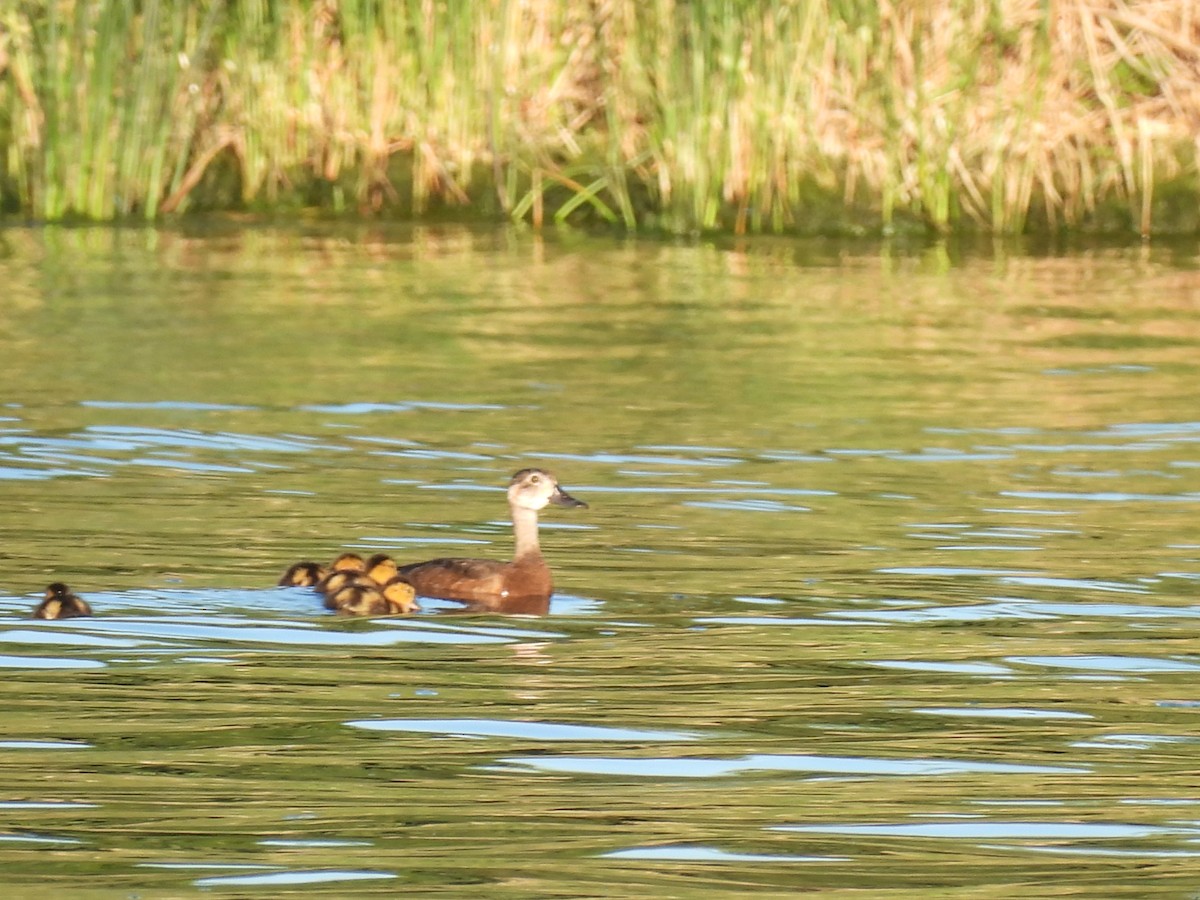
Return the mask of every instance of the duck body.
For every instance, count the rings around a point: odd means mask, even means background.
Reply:
[[[92,610],[89,604],[84,600],[70,591],[65,583],[56,582],[49,585],[45,591],[44,598],[34,610],[32,618],[51,620],[67,618],[91,616]]]
[[[399,567],[398,577],[411,584],[419,595],[482,605],[501,605],[504,601],[543,597],[548,599],[553,590],[553,580],[550,568],[540,553],[525,555],[510,562],[465,558],[443,558]]]
[[[552,474],[540,469],[531,468],[519,471],[512,477],[507,493],[514,531],[515,545],[514,557],[510,562],[465,558],[443,558],[399,566],[398,577],[413,586],[418,595],[467,603],[474,608],[487,610],[539,614],[546,612],[553,585],[552,573],[541,552],[538,537],[538,513],[548,505],[586,508],[586,504],[564,492]]]

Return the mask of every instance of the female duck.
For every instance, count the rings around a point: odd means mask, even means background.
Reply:
[[[51,584],[46,588],[43,599],[33,612],[33,618],[51,620],[65,618],[91,616],[93,611],[87,602],[70,591],[66,584],[60,582],[56,582]]]
[[[413,586],[418,595],[465,602],[476,608],[513,612],[545,612],[553,589],[551,572],[540,551],[538,535],[538,512],[549,505],[586,508],[587,504],[575,499],[563,491],[552,474],[541,469],[527,468],[513,475],[507,493],[515,540],[514,558],[511,562],[477,559],[444,558],[399,567],[399,578]]]

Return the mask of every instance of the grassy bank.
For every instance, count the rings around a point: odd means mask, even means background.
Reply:
[[[937,230],[1067,228],[1150,231],[1200,231],[1196,136],[1200,128],[1200,9],[1190,1],[896,0],[490,0],[463,4],[437,0],[47,0],[0,6],[0,200],[4,213],[46,220],[157,217],[192,210],[313,208],[337,214],[508,216],[538,224],[591,218],[640,229],[761,231],[876,230],[913,222]]]

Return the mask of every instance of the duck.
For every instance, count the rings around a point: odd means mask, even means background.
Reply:
[[[587,504],[569,495],[551,472],[539,468],[524,468],[513,475],[506,491],[514,533],[514,554],[511,561],[463,558],[441,558],[399,566],[398,577],[412,586],[418,595],[467,603],[472,609],[529,614],[541,614],[547,611],[553,583],[550,569],[541,553],[538,535],[538,513],[549,505],[570,508],[587,508]]]
[[[311,561],[302,561],[294,564],[285,571],[278,582],[278,586],[289,587],[315,587],[327,576],[329,571],[326,567]]]
[[[397,578],[390,581],[381,587],[364,585],[357,583],[346,585],[327,597],[327,605],[340,615],[353,616],[381,616],[405,614],[420,611],[415,599],[415,590],[411,585]]]
[[[92,616],[92,610],[89,604],[83,599],[70,591],[66,583],[56,582],[51,584],[46,588],[43,599],[33,611],[33,618],[50,620],[77,617]]]

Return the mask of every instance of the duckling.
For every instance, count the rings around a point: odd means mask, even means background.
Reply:
[[[364,559],[360,555],[350,552],[346,552],[338,556],[332,563],[330,568],[335,571],[348,571],[352,572],[365,573],[367,569],[367,565]]]
[[[420,610],[415,601],[415,592],[410,584],[396,579],[381,587],[370,587],[359,584],[351,584],[343,587],[327,598],[338,615],[371,616],[383,616],[404,614]]]
[[[92,616],[92,610],[89,604],[80,597],[71,592],[66,583],[56,582],[51,584],[46,588],[43,599],[35,609],[33,613],[33,618],[50,620],[75,617]]]
[[[399,577],[391,579],[382,586],[382,594],[392,608],[394,614],[405,614],[419,612],[420,607],[416,600],[416,591],[408,582]]]
[[[446,558],[400,566],[399,577],[413,586],[419,595],[465,602],[477,608],[496,610],[546,610],[553,587],[551,572],[541,553],[538,537],[538,512],[549,505],[586,509],[587,504],[568,495],[550,472],[536,468],[528,468],[515,472],[506,491],[515,537],[515,553],[511,562],[477,559]]]
[[[366,575],[378,584],[382,586],[398,575],[398,567],[394,560],[385,554],[375,554],[366,561]]]
[[[311,561],[302,561],[294,564],[287,569],[278,582],[279,586],[292,587],[316,587],[320,581],[328,575],[328,570],[323,566]]]
[[[334,595],[345,588],[356,587],[367,589],[378,589],[378,585],[364,574],[350,571],[333,571],[318,586],[318,590],[323,593],[325,607],[332,610],[337,608],[333,600]]]

